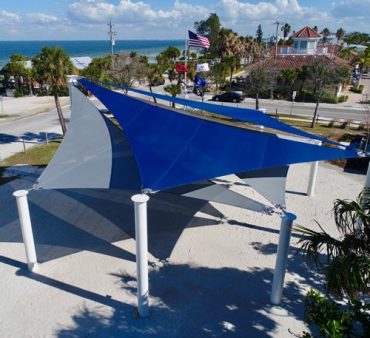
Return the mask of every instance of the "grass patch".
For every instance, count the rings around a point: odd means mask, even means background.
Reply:
[[[14,155],[0,162],[0,167],[6,167],[13,166],[19,164],[24,164],[42,166],[46,166],[54,155],[59,146],[61,142],[61,139],[58,139],[51,141],[47,144],[37,145],[33,147],[26,151],[26,153],[21,152]]]

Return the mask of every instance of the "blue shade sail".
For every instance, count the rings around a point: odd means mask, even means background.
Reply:
[[[342,146],[339,143],[311,134],[283,123],[257,110],[244,108],[233,107],[188,100],[187,99],[170,97],[161,94],[153,93],[129,87],[115,85],[115,84],[96,81],[99,83],[110,86],[157,98],[163,100],[198,109],[207,111],[242,121],[281,131],[287,133],[312,139],[327,143],[334,144],[338,146]],[[97,86],[85,79],[80,79],[79,82],[84,85]]]
[[[135,157],[140,174],[143,189],[152,192],[229,174],[280,166],[296,163],[343,158],[350,158],[359,156],[355,151],[315,145],[298,141],[278,135],[243,129],[214,122],[191,116],[115,92],[80,78],[79,83],[91,92],[106,106],[119,122],[123,129]]]

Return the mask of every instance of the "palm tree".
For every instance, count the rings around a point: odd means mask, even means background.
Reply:
[[[328,35],[329,36],[331,35],[331,31],[328,28],[324,28],[321,33],[323,36],[323,42],[326,43],[328,39]]]
[[[343,40],[343,39],[345,35],[345,30],[344,32],[343,28],[339,28],[336,33],[336,36],[338,41],[341,40],[339,41]]]
[[[283,31],[284,37],[284,39],[286,39],[291,30],[291,26],[287,23],[286,23],[281,27],[281,31]]]
[[[305,235],[299,242],[308,262],[312,262],[318,266],[324,267],[327,280],[327,287],[328,291],[334,294],[351,298],[357,297],[360,293],[367,294],[370,290],[370,188],[365,188],[356,201],[340,200],[336,200],[334,204],[334,211],[335,223],[341,238],[334,238],[324,230],[322,226],[318,224],[321,231],[317,232],[308,228],[301,226],[295,227],[298,231]],[[326,257],[322,258],[322,253],[326,253]]]
[[[296,69],[286,69],[281,71],[280,76],[284,84],[285,89],[287,87],[288,87],[290,96],[291,98],[292,92],[292,88],[298,77],[298,73],[297,73]]]
[[[66,75],[73,73],[73,66],[67,53],[62,49],[58,47],[44,47],[38,55],[36,55],[32,61],[35,73],[39,81],[49,84],[55,101],[59,119],[63,133],[63,136],[66,132],[66,126],[59,99],[58,92],[62,87],[66,86]]]
[[[294,228],[304,236],[299,242],[305,254],[308,263],[313,262],[316,266],[323,268],[326,278],[326,288],[330,295],[323,295],[312,289],[306,296],[305,318],[310,323],[315,323],[323,337],[367,337],[366,332],[370,332],[370,305],[368,296],[370,291],[370,188],[366,187],[356,201],[336,200],[334,206],[335,223],[339,234],[339,238],[334,238],[324,230],[322,226],[318,224],[321,231],[317,232],[301,225]]]
[[[165,91],[171,94],[172,97],[176,97],[177,95],[181,93],[181,88],[179,84],[171,84],[165,87],[164,88]],[[172,107],[175,108],[175,102],[172,102]]]

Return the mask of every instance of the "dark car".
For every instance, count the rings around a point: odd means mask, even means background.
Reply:
[[[248,89],[248,85],[245,81],[241,81],[239,82],[235,82],[229,83],[222,87],[221,88],[222,90],[235,91],[244,91]]]
[[[245,96],[241,94],[234,92],[226,92],[221,94],[213,96],[212,100],[214,101],[229,102],[240,102],[244,100]]]

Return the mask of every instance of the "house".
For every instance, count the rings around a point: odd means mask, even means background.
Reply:
[[[255,68],[260,67],[267,69],[275,69],[279,71],[287,69],[301,69],[303,66],[319,60],[327,64],[333,64],[337,66],[346,66],[351,69],[350,65],[346,60],[342,59],[335,54],[339,51],[339,46],[331,45],[322,45],[318,43],[321,39],[321,35],[310,27],[306,26],[293,34],[291,37],[293,41],[293,46],[277,46],[277,50],[274,46],[272,47],[268,57],[254,64],[249,65],[245,70],[248,72]],[[341,86],[338,84],[336,94],[338,97],[341,91]]]

